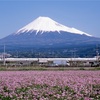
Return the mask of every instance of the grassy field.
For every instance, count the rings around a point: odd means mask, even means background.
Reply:
[[[64,70],[100,70],[100,67],[46,67],[32,66],[23,66],[19,67],[21,66],[14,67],[8,66],[10,67],[6,66],[8,67],[4,66],[0,66],[0,71],[19,71],[26,70],[24,71],[33,70],[41,70],[39,71],[44,70],[48,70],[52,71],[52,70],[56,71],[59,70],[63,71]]]

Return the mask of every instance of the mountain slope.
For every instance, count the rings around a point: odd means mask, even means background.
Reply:
[[[88,36],[92,36],[86,33],[81,31],[74,28],[71,28],[58,23],[59,22],[57,22],[53,20],[48,17],[39,17],[36,19],[35,20],[24,27],[18,30],[15,34],[18,34],[26,32],[30,32],[31,30],[31,32],[36,31],[36,35],[38,32],[41,32],[41,34],[44,32],[53,32],[57,31],[59,34],[60,32],[61,31],[73,33],[80,34],[82,35],[83,34]]]
[[[93,44],[97,44],[100,43],[100,39],[98,38],[96,38],[92,36],[91,35],[74,28],[71,28],[58,23],[59,22],[54,21],[51,19],[47,17],[40,17],[36,19],[35,20],[24,27],[20,29],[16,32],[0,40],[0,44],[13,45],[18,45],[18,46],[22,45],[22,46],[24,45],[36,47],[38,46],[39,47],[43,47],[47,46],[54,47],[59,46],[60,48],[60,46],[77,45]]]

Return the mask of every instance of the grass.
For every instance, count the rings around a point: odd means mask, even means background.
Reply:
[[[0,66],[0,71],[22,71],[35,70],[41,71],[50,70],[50,71],[53,70],[58,71],[61,70],[59,71],[70,70],[100,70],[100,67],[47,67],[33,66],[19,66],[15,67],[7,66]]]

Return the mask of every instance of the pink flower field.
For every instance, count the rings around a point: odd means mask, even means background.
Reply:
[[[0,71],[0,100],[100,100],[100,71]]]

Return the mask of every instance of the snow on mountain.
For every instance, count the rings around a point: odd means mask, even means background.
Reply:
[[[78,34],[83,35],[83,34],[88,36],[92,36],[91,35],[81,31],[77,29],[68,27],[61,24],[55,21],[48,17],[39,17],[24,27],[18,30],[15,34],[20,34],[26,32],[31,32],[36,31],[36,34],[38,34],[38,32],[42,32],[40,33],[43,34],[43,32],[53,32],[57,31],[59,34],[61,31],[68,32]]]

